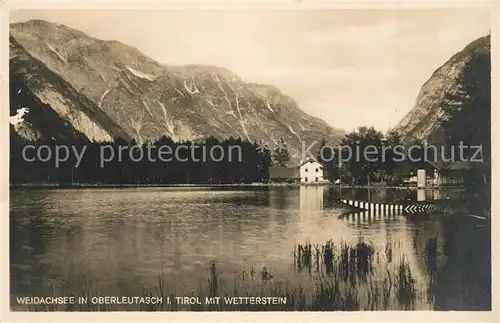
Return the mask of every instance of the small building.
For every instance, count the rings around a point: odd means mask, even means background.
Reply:
[[[414,164],[409,173],[403,181],[410,184],[417,184],[417,173],[422,173],[425,169],[425,180],[426,186],[458,185],[463,184],[470,167],[468,163],[460,161],[452,162],[430,161]]]
[[[467,173],[470,169],[469,163],[461,161],[455,161],[453,162],[427,162],[433,167],[433,171],[431,174],[432,179],[431,183],[436,186],[447,185],[459,185],[464,184]]]
[[[297,182],[300,180],[300,176],[298,167],[282,167],[277,166],[273,167],[269,167],[269,177],[272,182],[282,183],[285,182]]]
[[[320,183],[324,182],[323,173],[323,166],[318,162],[314,160],[310,159],[303,162],[298,166],[300,170],[300,183]]]

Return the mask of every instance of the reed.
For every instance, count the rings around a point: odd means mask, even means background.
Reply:
[[[225,275],[218,267],[215,261],[209,264],[206,277],[201,278],[197,288],[188,294],[178,295],[175,288],[168,295],[164,276],[159,275],[155,286],[150,287],[142,286],[142,296],[169,298],[173,300],[178,296],[192,296],[204,301],[206,297],[231,297],[235,296],[278,297],[286,297],[286,304],[274,305],[231,305],[222,301],[218,304],[184,305],[175,302],[134,306],[123,305],[119,309],[101,305],[83,304],[67,306],[30,306],[12,310],[45,311],[108,311],[112,310],[139,311],[318,311],[397,310],[409,310],[415,308],[415,301],[418,296],[416,280],[413,276],[407,258],[403,256],[396,266],[392,265],[392,251],[389,258],[387,250],[392,250],[393,244],[390,240],[385,247],[386,259],[380,259],[378,250],[371,244],[361,240],[350,243],[343,241],[336,243],[332,239],[323,244],[313,244],[309,241],[295,246],[293,251],[294,265],[298,273],[297,278],[292,281],[277,279],[265,266],[259,272],[253,268],[241,271],[235,275]],[[84,280],[80,291],[77,296],[104,296],[90,280]],[[57,295],[53,287],[52,294]]]

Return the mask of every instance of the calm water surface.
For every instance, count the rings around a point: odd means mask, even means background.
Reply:
[[[302,275],[295,272],[293,264],[293,250],[296,243],[325,243],[328,239],[354,241],[361,238],[383,249],[389,240],[395,247],[395,257],[406,255],[414,275],[423,287],[430,281],[426,260],[425,247],[428,238],[438,237],[438,252],[439,280],[433,291],[436,309],[490,309],[490,226],[466,214],[434,215],[427,218],[413,219],[399,215],[387,217],[340,216],[344,212],[334,206],[334,199],[339,196],[380,201],[391,201],[402,196],[406,192],[384,189],[373,190],[359,189],[344,189],[341,193],[329,187],[302,187],[298,188],[214,189],[183,189],[161,188],[52,190],[11,190],[10,238],[11,247],[11,296],[46,296],[55,291],[77,288],[84,280],[106,295],[139,295],[143,286],[154,286],[161,274],[169,288],[180,294],[193,292],[205,281],[210,261],[214,261],[225,277],[237,277],[243,271],[260,270],[264,265],[276,280],[300,281]],[[427,198],[442,198],[447,192],[427,192]]]

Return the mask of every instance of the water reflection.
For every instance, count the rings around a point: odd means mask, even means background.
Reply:
[[[421,188],[417,189],[417,201],[426,201],[426,193],[425,189],[419,189]]]
[[[361,212],[343,217],[334,202],[339,192],[333,188],[308,186],[297,188],[269,188],[246,190],[204,190],[191,191],[163,189],[11,191],[10,239],[11,287],[13,295],[46,295],[51,292],[52,284],[57,284],[61,290],[80,285],[82,277],[93,281],[107,295],[136,295],[141,293],[141,284],[154,285],[160,272],[165,277],[168,289],[175,287],[178,292],[188,293],[198,288],[211,261],[216,260],[221,271],[229,278],[244,270],[266,266],[276,279],[296,281],[291,254],[295,244],[304,242],[323,243],[331,239],[352,241],[360,238],[372,242],[385,253],[388,245],[392,246],[391,259],[396,264],[404,254],[410,263],[412,272],[422,286],[430,288],[429,300],[438,309],[486,309],[490,307],[490,245],[489,226],[478,227],[475,219],[460,214],[410,218],[396,213],[388,214]],[[369,194],[366,189],[342,189],[342,197],[387,202],[403,197],[407,191],[372,188]],[[454,197],[457,192],[441,190],[427,190],[426,199]],[[413,198],[418,199],[418,193],[415,189]]]
[[[313,212],[311,211],[319,212],[323,210],[324,201],[324,192],[325,188],[322,186],[300,186],[300,211],[306,211]]]
[[[435,200],[440,200],[442,199],[441,190],[439,189],[436,189],[432,190],[432,199]]]

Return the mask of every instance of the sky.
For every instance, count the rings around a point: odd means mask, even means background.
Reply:
[[[420,88],[436,69],[472,41],[487,34],[490,29],[490,14],[483,9],[466,9],[344,10],[321,9],[293,10],[276,9],[272,10],[171,10],[29,10],[11,12],[11,22],[40,19],[56,22],[78,29],[96,38],[119,41],[137,48],[145,54],[161,63],[173,65],[188,64],[206,64],[228,68],[247,81],[275,85],[285,94],[294,98],[303,111],[326,120],[332,126],[350,131],[359,126],[369,125],[383,131],[390,129],[413,107]]]

